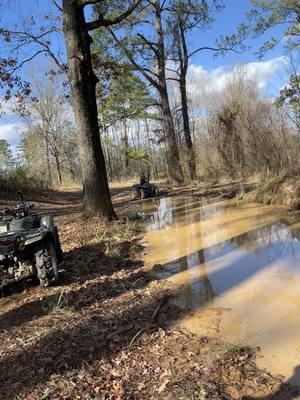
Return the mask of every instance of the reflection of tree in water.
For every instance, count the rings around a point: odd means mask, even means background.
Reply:
[[[281,222],[276,222],[276,223],[263,226],[247,232],[241,235],[236,236],[228,241],[238,247],[242,247],[249,251],[253,252],[257,260],[267,255],[269,262],[271,262],[286,255],[291,255],[296,258],[300,248],[300,230],[291,229],[285,224]]]
[[[205,257],[205,250],[201,249],[179,259],[179,263],[181,271],[187,271],[187,275],[186,284],[183,290],[183,294],[186,306],[189,308],[198,308],[211,302],[215,295],[213,288],[208,276]],[[184,230],[185,234],[184,240],[187,244],[191,237],[195,239],[197,236],[196,226],[202,221],[203,207],[197,207],[192,214],[187,210],[185,217],[185,221],[188,228]],[[199,246],[203,245],[201,231],[200,232],[198,239]],[[182,242],[179,246],[185,246]],[[193,230],[193,233],[187,230]]]
[[[205,260],[204,250],[203,252],[202,250],[192,254],[193,257],[197,258],[197,260],[194,260],[191,267],[189,272],[189,265],[188,256],[182,257],[180,258],[178,263],[182,272],[186,271],[191,274],[191,279],[186,281],[186,283],[183,288],[182,295],[186,308],[191,309],[200,307],[206,304],[211,303],[213,299],[216,295],[213,288],[208,275]]]
[[[205,248],[205,239],[200,230],[199,241],[199,251],[190,254],[186,257],[180,258],[180,270],[190,269],[189,277],[190,277],[184,290],[186,302],[188,307],[200,307],[204,304],[210,303],[216,295],[212,282],[207,271],[207,262],[230,253],[239,248],[243,248],[247,255],[245,268],[256,266],[256,270],[271,263],[275,260],[288,258],[290,257],[295,258],[299,256],[300,252],[299,230],[293,230],[289,228],[287,224],[282,221],[273,223],[257,228],[248,231],[235,237]],[[203,207],[188,216],[186,222],[190,229],[197,224],[200,224],[203,219],[207,219],[208,208]],[[296,265],[297,262],[292,261],[291,264]],[[191,232],[195,235],[196,232]]]
[[[150,230],[162,230],[168,228],[172,226],[176,220],[177,204],[182,205],[182,202],[176,202],[171,198],[159,198],[159,202],[156,206],[152,211],[151,218],[152,222],[150,226]]]
[[[253,252],[257,259],[264,255],[261,253],[271,252],[271,259],[277,259],[283,254],[291,253],[296,257],[297,250],[300,240],[300,230],[290,227],[288,221],[282,220],[256,228],[251,229],[243,234],[238,235],[214,246],[210,246],[209,250],[206,253],[206,261],[228,253],[236,248],[243,248],[248,252]],[[203,207],[201,210],[201,219],[208,219],[208,214],[212,213],[215,215],[226,215],[230,216],[232,211],[237,208],[244,208],[243,203],[228,204],[224,203],[211,208]],[[261,224],[262,215],[255,215],[255,206],[252,213],[243,221],[235,222],[233,219],[232,225],[244,223],[247,227],[252,220],[255,226]],[[214,230],[218,231],[226,229],[222,223],[218,224],[218,219],[214,217]]]
[[[213,245],[206,246],[206,232],[201,232],[201,221],[208,220],[211,213],[215,215],[225,213],[219,205],[206,207],[203,200],[203,207],[192,199],[184,199],[176,200],[168,198],[161,198],[153,218],[153,230],[164,229],[171,226],[174,231],[181,230],[180,237],[173,250],[178,251],[178,258],[169,263],[165,264],[165,271],[172,275],[184,270],[184,287],[181,298],[187,308],[200,307],[204,304],[210,303],[216,295],[218,284],[222,291],[225,279],[228,285],[232,282],[241,279],[244,274],[253,273],[271,264],[275,260],[293,257],[291,262],[284,265],[298,265],[294,260],[300,256],[300,230],[290,229],[285,221],[280,221],[256,228],[250,230],[237,236]],[[228,257],[228,265],[219,272],[209,276],[209,262],[233,252],[241,248],[244,254],[238,255],[241,261],[237,263]],[[211,242],[211,233],[224,229],[224,225],[218,223],[219,219],[213,218],[213,225],[209,230]],[[246,227],[250,224],[246,217],[245,221]],[[191,248],[200,249],[190,253]],[[232,221],[232,224],[241,223]],[[285,267],[284,273],[288,272]]]
[[[192,286],[188,281],[186,285],[185,283],[182,293],[182,296],[185,304],[185,308],[189,309],[193,309],[194,304],[193,303],[194,294],[192,288]],[[182,272],[186,271],[188,267],[187,261],[187,257],[181,257],[179,260],[179,262],[180,268]]]
[[[201,251],[198,251],[199,260],[200,264],[199,263],[200,276],[200,280],[202,284],[203,288],[203,303],[211,303],[216,294],[214,291],[213,287],[209,279],[205,262],[205,253],[203,250],[199,250]]]
[[[180,223],[184,222],[184,224],[188,226],[189,222],[193,224],[194,215],[198,215],[201,205],[202,207],[202,199],[186,198],[182,199],[166,198],[161,198],[157,207],[155,211],[152,215],[153,225],[154,225],[152,230],[161,229],[165,229]],[[216,212],[213,210],[212,214]],[[191,216],[192,220],[189,220]]]

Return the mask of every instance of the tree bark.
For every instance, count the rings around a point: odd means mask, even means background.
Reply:
[[[189,120],[188,105],[187,95],[186,88],[186,80],[185,76],[180,76],[180,89],[182,108],[183,128],[186,147],[188,151],[188,159],[190,176],[191,180],[197,179],[196,167],[195,154],[193,145],[191,137],[191,133]]]
[[[157,170],[155,167],[155,161],[153,148],[151,144],[150,136],[149,125],[147,120],[146,118],[144,122],[145,124],[145,128],[147,143],[147,147],[149,155],[150,155],[151,165],[152,174],[151,175],[154,180],[158,179],[158,175]]]
[[[55,159],[56,168],[57,172],[58,181],[59,185],[62,185],[62,178],[60,165],[59,156],[57,153],[54,157]]]
[[[167,91],[166,87],[165,90],[160,91],[161,104],[163,119],[163,125],[168,145],[167,156],[167,160],[168,174],[170,178],[174,181],[179,184],[183,183],[183,174],[180,162],[178,149],[175,137],[175,132],[173,118],[171,113]]]
[[[52,177],[51,172],[50,157],[49,146],[47,134],[44,134],[45,143],[46,147],[46,154],[47,164],[48,182],[50,187],[52,187]]]
[[[126,117],[123,122],[124,134],[123,138],[124,152],[124,161],[125,173],[125,177],[127,177],[128,176],[129,162],[128,152],[129,150],[128,136],[127,127],[127,122]]]
[[[72,181],[75,181],[75,173],[72,163],[72,161],[69,154],[68,155],[68,151],[65,151],[64,153],[67,159],[69,167],[69,169]]]
[[[187,96],[186,83],[186,79],[188,67],[188,52],[186,42],[185,34],[183,26],[180,15],[178,15],[180,40],[178,42],[178,53],[180,65],[180,72],[179,83],[181,99],[182,107],[182,113],[184,134],[186,146],[188,151],[189,163],[189,169],[191,180],[197,179],[196,167],[195,154],[193,144],[191,137],[191,133],[189,119],[188,101]]]
[[[183,176],[175,134],[174,123],[171,112],[168,95],[165,68],[165,57],[164,36],[161,17],[161,7],[160,0],[155,0],[155,18],[156,22],[155,27],[158,39],[157,46],[157,71],[159,82],[159,92],[161,100],[161,105],[163,121],[163,125],[168,145],[167,163],[168,165],[168,174],[172,180],[179,184],[183,183]]]
[[[113,177],[113,166],[110,153],[110,148],[108,132],[107,130],[104,131],[105,139],[107,139],[107,142],[104,146],[104,154],[106,162],[107,168],[108,177],[111,181]]]
[[[68,64],[72,93],[72,98],[78,141],[84,191],[84,204],[87,211],[111,219],[116,217],[112,204],[110,194],[104,157],[100,140],[96,98],[96,89],[97,79],[93,71],[92,65],[90,48],[92,40],[88,32],[84,15],[83,6],[81,0],[63,0],[63,27],[67,49],[68,57]]]

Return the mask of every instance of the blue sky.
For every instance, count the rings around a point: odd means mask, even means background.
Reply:
[[[283,33],[284,26],[274,28],[261,37],[251,37],[246,40],[245,44],[250,48],[241,53],[229,52],[222,56],[214,57],[213,53],[208,51],[198,53],[192,58],[191,63],[195,65],[199,65],[205,70],[209,72],[216,72],[218,69],[229,70],[240,64],[249,64],[253,68],[254,64],[259,72],[259,64],[262,64],[261,69],[269,68],[269,73],[265,74],[267,80],[264,86],[266,96],[276,96],[280,88],[286,83],[287,73],[286,66],[283,57],[285,54],[282,43],[270,51],[260,60],[258,59],[257,52],[264,42],[273,36],[278,37]],[[216,39],[221,35],[233,34],[239,24],[246,21],[246,14],[251,8],[251,4],[249,0],[226,0],[225,7],[221,14],[218,14],[212,28],[206,32],[202,32],[194,33],[190,38],[190,45],[194,48],[204,45],[214,45]]]
[[[191,69],[194,79],[209,79],[217,85],[222,83],[227,72],[233,69],[237,64],[244,64],[249,71],[250,75],[257,78],[261,84],[262,92],[264,96],[276,96],[280,88],[285,84],[288,75],[286,62],[284,56],[283,48],[281,45],[270,51],[266,55],[260,62],[255,53],[263,43],[267,39],[272,35],[277,36],[281,34],[283,27],[275,29],[270,33],[261,38],[253,38],[248,40],[247,44],[251,46],[251,49],[246,51],[241,54],[229,53],[223,56],[214,57],[213,53],[207,51],[198,53],[191,60]],[[250,1],[246,0],[225,0],[225,10],[218,15],[211,29],[206,32],[198,31],[194,32],[189,38],[189,43],[192,49],[205,45],[213,46],[216,40],[219,36],[233,33],[238,25],[246,20],[245,13],[251,9]],[[31,14],[35,15],[48,14],[57,10],[51,5],[51,0],[15,0],[13,9],[8,10],[5,6],[0,7],[0,22],[1,26],[11,26],[17,17],[19,19]],[[16,117],[9,112],[4,116],[0,116],[0,138],[7,139],[14,149],[19,141],[20,135],[25,128],[25,122]],[[60,51],[62,57],[64,57],[65,52],[63,35],[55,36],[52,45],[56,52]],[[40,55],[39,59],[35,59],[34,64],[36,65],[45,63],[45,57]],[[3,54],[0,46],[0,56]]]

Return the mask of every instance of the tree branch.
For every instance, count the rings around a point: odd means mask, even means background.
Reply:
[[[81,0],[81,3],[83,7],[88,6],[86,5],[91,5],[99,3],[104,0]]]
[[[22,38],[23,36],[23,40],[27,40],[24,38],[28,38],[28,42],[34,42],[38,44],[44,48],[44,50],[39,52],[47,52],[51,57],[59,68],[65,73],[67,72],[58,59],[50,49],[50,45],[39,39],[41,39],[45,36],[52,33],[58,31],[54,28],[51,28],[51,29],[36,36],[27,32],[23,31],[13,31],[3,30],[2,29],[1,34],[6,33],[6,32],[17,37]],[[20,44],[19,46],[16,47],[20,47]]]
[[[38,40],[34,40],[34,41],[42,46],[43,46],[50,56],[54,61],[57,66],[65,73],[66,73],[68,76],[67,71],[63,66],[58,59],[51,50],[49,45]]]
[[[42,53],[47,53],[47,50],[45,49],[37,51],[34,55],[33,55],[27,59],[23,60],[20,64],[8,72],[11,74],[11,75],[15,73],[18,69],[22,68],[22,66],[28,62],[32,61],[36,56]]]
[[[164,68],[168,71],[169,71],[173,73],[178,74],[179,70],[180,69],[175,70],[171,68],[168,67]],[[176,61],[178,61],[177,59]]]
[[[155,49],[156,43],[148,41],[141,33],[137,33],[137,36],[141,38],[152,50],[157,56],[158,52],[156,47]]]
[[[167,77],[166,80],[170,80],[178,82],[180,82],[180,79],[179,78]]]
[[[63,12],[63,10],[61,6],[60,7],[56,0],[52,0],[52,2],[57,8],[60,12]]]
[[[195,50],[187,56],[190,58],[197,53],[204,50],[215,51],[213,52],[224,51],[232,51],[236,53],[241,54],[242,52],[237,50],[233,48],[231,48],[221,47],[217,48],[205,46],[200,48],[199,48]]]
[[[103,131],[105,131],[118,122],[124,119],[130,118],[128,119],[130,119],[133,117],[138,117],[140,113],[150,107],[161,107],[161,104],[157,102],[154,103],[145,105],[145,106],[134,111],[130,113],[125,114],[119,117],[114,119],[113,121],[104,127],[103,126]]]
[[[141,0],[136,0],[134,4],[128,8],[125,12],[120,15],[116,17],[111,19],[107,19],[102,15],[96,20],[95,21],[87,22],[86,25],[87,30],[93,30],[102,27],[108,27],[119,23],[126,19],[126,18],[132,14],[132,13],[138,6],[141,2]],[[92,1],[94,0],[89,0]],[[96,2],[92,3],[93,4]]]
[[[161,90],[161,87],[158,82],[149,75],[144,68],[141,67],[135,60],[132,55],[115,34],[110,28],[109,31],[111,35],[117,44],[121,47],[128,59],[133,65],[136,69],[138,71],[143,75],[145,79],[149,81],[157,90]]]

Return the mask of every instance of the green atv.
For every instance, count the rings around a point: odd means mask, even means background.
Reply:
[[[62,252],[57,228],[51,215],[32,215],[31,210],[35,206],[24,201],[24,197],[21,192],[17,192],[21,199],[17,204],[16,208],[9,208],[0,212],[0,276],[1,288],[12,281],[16,281],[26,276],[36,276],[39,280],[41,286],[49,286],[58,282],[59,276],[58,269],[63,260]]]
[[[132,187],[132,198],[135,199],[143,199],[153,197],[157,197],[159,194],[158,187],[153,184],[146,182],[147,183],[137,184]]]

